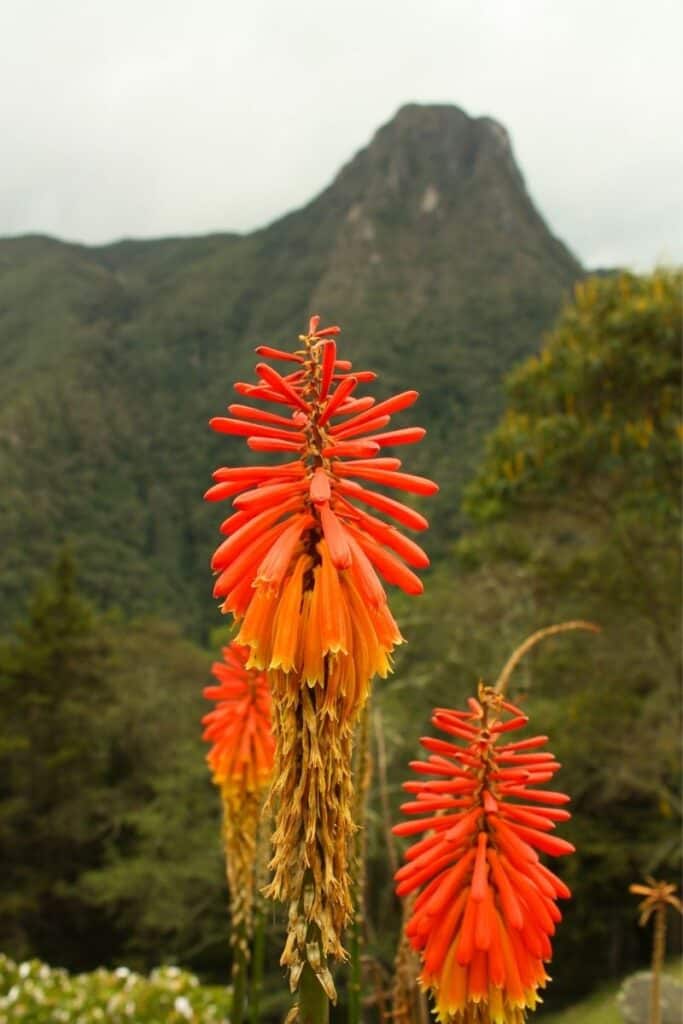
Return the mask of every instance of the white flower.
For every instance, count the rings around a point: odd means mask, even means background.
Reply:
[[[20,978],[24,979],[28,977],[31,971],[31,964],[28,962],[22,962],[19,968],[19,974]]]
[[[177,996],[174,1002],[174,1010],[189,1021],[193,1018],[194,1014],[189,1000],[184,996]]]

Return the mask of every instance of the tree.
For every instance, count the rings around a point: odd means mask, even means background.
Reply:
[[[219,816],[202,744],[200,718],[207,708],[200,692],[208,674],[209,657],[182,637],[175,625],[153,620],[127,622],[115,613],[99,617],[78,593],[74,561],[65,550],[31,599],[26,620],[18,624],[0,647],[0,683],[4,724],[0,744],[0,844],[3,850],[3,871],[0,883],[0,946],[18,958],[37,956],[73,969],[86,969],[131,955],[140,966],[153,967],[164,957],[206,960],[225,966],[227,937]]]
[[[488,439],[486,459],[468,493],[467,508],[476,521],[492,520],[508,512],[556,505],[560,494],[577,515],[589,522],[626,513],[655,515],[657,524],[669,524],[679,512],[681,416],[681,332],[683,273],[659,271],[646,278],[624,273],[616,277],[592,278],[577,286],[575,302],[566,307],[540,354],[527,360],[507,378],[508,408],[500,424]]]
[[[647,278],[625,273],[612,278],[592,278],[577,287],[575,303],[566,308],[541,353],[522,364],[508,379],[509,406],[500,424],[488,440],[486,460],[466,494],[465,507],[476,524],[493,526],[477,535],[477,544],[503,551],[509,542],[531,551],[538,565],[537,582],[552,568],[550,586],[557,585],[557,572],[570,572],[582,591],[604,595],[605,600],[648,621],[653,639],[672,668],[680,669],[680,651],[675,624],[678,601],[681,470],[681,338],[683,274],[660,270]]]
[[[96,858],[106,824],[106,809],[101,802],[101,785],[107,758],[106,746],[93,724],[107,696],[104,668],[108,645],[105,631],[88,604],[77,593],[74,563],[68,550],[62,550],[48,579],[35,591],[26,620],[0,648],[0,679],[4,724],[0,760],[0,829],[6,854],[0,896],[3,946],[21,954],[35,950],[61,963],[77,957],[88,915],[73,889],[80,871]]]
[[[121,931],[120,955],[146,969],[166,958],[186,964],[192,962],[220,972],[225,970],[228,952],[227,900],[220,832],[220,808],[205,760],[207,749],[201,738],[201,718],[210,708],[202,696],[202,686],[209,681],[210,657],[183,638],[175,625],[151,619],[131,623],[117,633],[117,642],[106,667],[113,697],[106,716],[105,729],[110,738],[111,764],[107,785],[109,824],[103,860],[82,876],[79,887],[84,898]]]

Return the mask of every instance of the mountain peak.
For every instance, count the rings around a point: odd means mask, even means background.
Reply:
[[[471,117],[456,105],[404,105],[342,169],[330,186],[306,210],[306,228],[324,240],[325,252],[322,275],[313,296],[314,308],[337,310],[340,295],[346,295],[345,312],[356,303],[363,305],[369,292],[387,287],[384,268],[391,267],[393,288],[400,273],[404,310],[417,316],[428,307],[436,291],[443,289],[443,301],[457,278],[457,288],[464,292],[479,286],[475,283],[484,278],[504,284],[517,274],[532,290],[551,275],[564,282],[580,275],[580,265],[562,243],[553,237],[529,196],[506,129],[491,117]],[[435,281],[434,266],[441,261],[450,270]]]
[[[404,141],[411,145],[419,144],[433,150],[457,149],[467,143],[489,144],[499,148],[502,154],[512,154],[512,148],[508,132],[501,123],[488,116],[472,117],[455,104],[426,104],[410,103],[402,106],[390,121],[377,130],[375,140],[383,135],[393,136],[394,140]]]
[[[368,146],[361,150],[340,172],[334,184],[344,187],[358,177],[382,177],[389,192],[395,194],[411,188],[432,185],[432,191],[451,193],[480,173],[489,170],[505,177],[514,188],[526,192],[523,178],[516,164],[508,132],[503,125],[489,117],[472,118],[456,105],[423,105],[411,103],[400,108],[394,117],[377,131]]]

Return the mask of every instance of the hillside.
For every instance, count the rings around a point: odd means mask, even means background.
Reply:
[[[163,611],[197,633],[215,621],[207,565],[217,526],[216,510],[202,507],[201,495],[214,465],[243,459],[243,446],[211,438],[205,422],[230,400],[232,380],[250,376],[255,344],[292,340],[312,310],[343,326],[344,355],[379,372],[378,393],[411,385],[423,393],[413,418],[429,428],[428,441],[409,456],[411,468],[428,471],[442,486],[440,500],[432,504],[433,550],[438,552],[458,530],[456,500],[479,455],[482,438],[501,412],[501,378],[518,359],[536,350],[582,268],[547,228],[530,199],[503,126],[488,118],[472,119],[456,107],[412,105],[403,108],[341,171],[329,187],[306,206],[254,234],[123,242],[93,249],[37,236],[0,240],[0,471],[4,486],[0,500],[0,540],[4,553],[0,584],[0,616],[14,616],[28,589],[66,538],[72,543],[86,591],[102,606],[119,604],[128,612]]]

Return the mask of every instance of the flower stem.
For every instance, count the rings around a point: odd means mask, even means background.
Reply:
[[[371,775],[369,740],[370,700],[369,698],[361,714],[355,770],[355,780],[354,823],[357,830],[354,837],[354,852],[352,864],[352,883],[353,917],[351,929],[349,982],[348,989],[348,1024],[361,1024],[361,1003],[362,981],[361,956],[364,922],[365,867],[365,825],[367,794]]]
[[[394,973],[391,996],[393,1024],[429,1024],[429,1011],[425,993],[421,991],[417,980],[421,969],[419,956],[411,946],[405,931],[405,927],[413,912],[416,894],[412,893],[402,900],[402,920],[399,944],[394,964]]]
[[[360,1024],[361,986],[361,964],[360,960],[361,942],[361,931],[362,923],[358,911],[355,912],[351,930],[349,983],[348,990],[347,1016],[348,1024]]]
[[[241,922],[238,926],[234,938],[232,972],[232,985],[233,991],[231,1019],[231,1024],[242,1024],[244,1017],[246,990],[248,950],[245,924]]]
[[[250,1024],[260,1024],[260,1001],[263,989],[263,982],[265,951],[265,915],[262,903],[259,899],[256,906],[252,955],[252,965],[249,996],[249,1014]]]
[[[329,1024],[329,1000],[310,964],[306,963],[303,969],[299,985],[299,1013],[298,1020],[299,1024]]]
[[[662,968],[665,952],[666,930],[666,906],[663,902],[658,904],[655,913],[652,967],[651,999],[650,1004],[650,1024],[661,1024],[661,1001],[660,997]]]
[[[495,691],[504,696],[510,678],[516,666],[528,652],[538,643],[545,638],[573,630],[585,630],[595,633],[600,633],[602,628],[591,622],[580,620],[574,620],[552,625],[539,630],[532,634],[519,646],[515,649],[502,670],[495,685]]]

